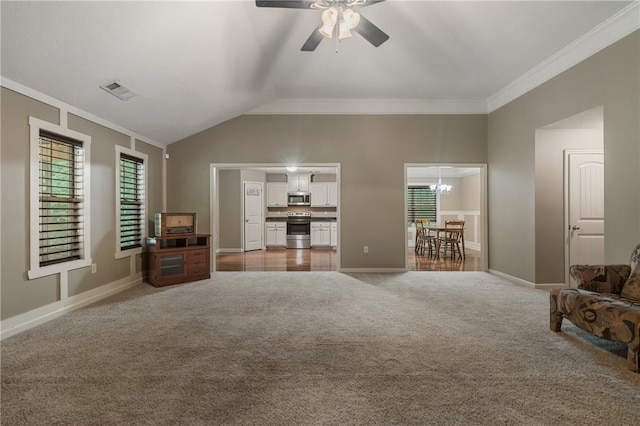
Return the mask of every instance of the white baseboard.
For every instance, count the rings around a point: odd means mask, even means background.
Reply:
[[[96,302],[117,293],[128,289],[142,283],[142,274],[140,273],[99,287],[65,299],[4,320],[0,322],[0,340],[17,334],[61,316],[67,313]]]
[[[535,288],[541,290],[550,291],[554,289],[562,288],[566,288],[567,286],[563,283],[537,283],[536,285],[535,283]]]
[[[515,284],[531,288],[535,288],[535,284],[531,282],[512,276],[495,270],[489,269],[489,273],[493,275],[497,276],[511,282],[515,283]]]
[[[469,242],[465,241],[465,249],[468,248],[475,251],[481,251],[481,244],[477,242]]]
[[[403,273],[408,271],[404,268],[340,268],[337,272],[346,273]]]
[[[550,291],[556,288],[564,288],[567,286],[563,283],[533,283],[510,275],[494,270],[489,269],[489,273],[490,273],[499,277],[507,280],[519,285],[527,287],[546,291]]]
[[[243,251],[243,249],[239,248],[218,248],[216,251],[216,253],[242,253]]]

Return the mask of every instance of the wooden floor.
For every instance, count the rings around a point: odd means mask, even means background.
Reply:
[[[259,250],[242,253],[221,253],[217,255],[216,266],[216,271],[333,271],[337,270],[336,259],[336,251],[331,249],[270,249],[266,250]]]
[[[253,251],[242,253],[221,253],[216,256],[216,271],[337,271],[336,251],[329,249],[270,249]],[[414,254],[413,249],[409,249],[408,264],[410,271],[482,271],[482,259],[479,252],[467,249],[465,260],[437,259]]]
[[[483,271],[481,252],[468,249],[465,250],[466,257],[464,259],[436,258],[423,255],[418,255],[414,253],[413,249],[409,249],[408,262],[408,270],[413,271]]]

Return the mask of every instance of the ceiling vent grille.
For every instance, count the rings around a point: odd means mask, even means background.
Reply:
[[[137,95],[132,92],[127,88],[121,84],[118,80],[114,80],[99,87],[122,100],[125,101]]]

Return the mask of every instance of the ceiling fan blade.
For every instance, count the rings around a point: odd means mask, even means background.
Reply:
[[[359,34],[377,48],[379,46],[389,39],[389,36],[385,33],[379,28],[364,17],[365,16],[360,15],[360,22],[353,30]]]
[[[316,27],[302,47],[300,51],[314,51],[317,47],[324,37],[318,30],[322,27],[322,23]]]
[[[384,1],[386,0],[365,0],[367,1],[363,4],[357,6],[361,7],[365,7],[370,6]]]
[[[256,0],[256,6],[259,7],[287,8],[292,8],[311,9],[311,5],[316,2],[313,0]]]

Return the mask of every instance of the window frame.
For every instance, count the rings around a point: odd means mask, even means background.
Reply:
[[[90,160],[91,137],[86,135],[34,117],[29,117],[30,137],[30,181],[29,208],[30,220],[29,229],[30,237],[28,278],[33,279],[65,272],[84,267],[92,265],[91,250],[91,222],[90,218],[91,202],[91,185]],[[40,176],[39,172],[40,160],[40,138],[41,130],[61,137],[75,140],[82,143],[83,155],[82,163],[83,187],[83,207],[82,211],[83,225],[83,244],[80,258],[42,266],[40,264]]]
[[[145,226],[147,214],[148,196],[148,155],[116,144],[115,149],[115,166],[115,213],[116,247],[115,258],[118,259],[131,256],[142,253],[143,247],[142,248],[145,232]],[[123,250],[121,248],[121,216],[120,175],[121,171],[120,164],[120,159],[123,154],[127,156],[141,160],[143,167],[143,187],[144,195],[142,203],[142,214],[140,220],[140,227],[142,232],[141,243],[141,247],[137,247]]]

